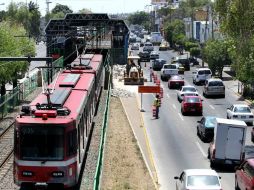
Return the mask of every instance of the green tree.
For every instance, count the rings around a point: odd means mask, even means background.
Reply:
[[[137,12],[130,15],[129,15],[127,19],[130,24],[134,24],[135,26],[135,24],[140,25],[147,26],[150,21],[150,15],[147,13],[143,11],[139,12]]]
[[[176,19],[171,22],[167,22],[164,27],[165,36],[167,40],[170,44],[171,47],[176,43],[183,45],[185,40],[185,30],[183,21],[181,20]]]
[[[60,12],[64,13],[64,15],[69,13],[73,13],[73,11],[66,5],[56,4],[56,6],[52,9],[51,13],[54,14],[56,14]]]
[[[39,11],[37,5],[30,1],[28,5],[24,3],[20,2],[21,3],[15,3],[13,2],[9,4],[6,14],[6,20],[10,20],[13,24],[22,24],[26,30],[27,31],[27,35],[32,37],[37,38],[40,34],[40,16],[41,16]]]
[[[16,57],[28,55],[34,56],[35,54],[35,43],[32,39],[25,37],[19,38],[13,36],[22,36],[26,34],[26,32],[24,28],[19,25],[15,24],[14,26],[12,22],[1,22],[0,25],[0,56],[3,57]],[[0,62],[0,71],[1,79],[0,77],[1,89],[1,95],[4,95],[6,92],[5,88],[5,84],[10,81],[12,81],[14,88],[15,86],[16,88],[17,84],[18,75],[22,74],[26,72],[29,66],[27,62]]]
[[[220,17],[221,30],[226,36],[230,38],[232,43],[231,54],[233,57],[233,65],[232,65],[236,72],[236,77],[243,82],[254,83],[254,77],[253,79],[254,72],[252,68],[254,67],[253,55],[254,45],[253,41],[254,41],[253,29],[254,23],[254,11],[253,13],[254,7],[254,0],[216,0],[215,8]]]
[[[213,74],[214,75],[218,75],[221,79],[222,75],[222,72],[225,65],[229,65],[231,62],[231,61],[228,50],[229,50],[229,47],[227,41],[218,40],[214,40],[212,41],[208,41],[205,46],[204,49],[204,58],[207,63]]]

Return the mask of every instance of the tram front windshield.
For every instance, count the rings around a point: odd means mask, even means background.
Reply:
[[[21,127],[20,136],[20,147],[21,159],[26,160],[63,160],[64,154],[64,129],[59,127],[53,126],[23,126]]]

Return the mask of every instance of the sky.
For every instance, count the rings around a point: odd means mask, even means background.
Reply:
[[[150,6],[146,6],[151,4],[151,0],[49,0],[47,1],[51,2],[49,5],[49,10],[53,9],[57,3],[64,5],[66,5],[75,12],[84,8],[86,8],[90,10],[95,13],[129,13],[139,11],[144,11],[150,8],[148,7]],[[0,0],[0,5],[0,10],[6,10],[10,2],[21,2],[28,3],[31,1],[29,0]],[[46,0],[31,0],[34,2],[38,4],[42,15],[45,15],[46,11]],[[1,5],[3,3],[5,4]]]

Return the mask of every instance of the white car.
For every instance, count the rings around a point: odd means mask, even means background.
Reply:
[[[159,53],[155,51],[152,51],[150,54],[150,59],[159,59]]]
[[[197,90],[194,86],[182,86],[181,88],[177,93],[177,98],[180,103],[182,101],[184,96],[199,96],[199,94]]]
[[[176,190],[221,190],[222,188],[220,180],[220,177],[215,170],[209,169],[187,169],[182,172],[179,177],[177,176],[173,177],[176,181]]]
[[[196,84],[205,82],[205,80],[210,79],[212,77],[212,73],[210,69],[208,68],[197,68],[193,73],[193,83]]]
[[[245,122],[247,123],[245,124],[249,124],[252,125],[253,123],[254,116],[249,106],[244,104],[235,104],[231,105],[228,109],[227,107],[227,119],[232,119],[241,120]]]

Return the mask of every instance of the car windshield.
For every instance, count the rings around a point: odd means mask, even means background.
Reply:
[[[196,89],[192,87],[183,87],[182,91],[185,92],[196,92]]]
[[[251,111],[249,107],[235,107],[235,112],[244,113],[251,113]]]
[[[183,79],[179,76],[173,76],[172,75],[171,80],[181,80]]]
[[[216,118],[214,117],[207,117],[205,123],[206,127],[214,127],[216,123]]]
[[[20,132],[20,141],[21,159],[26,160],[63,160],[64,154],[64,129],[59,127],[53,126],[22,126]]]
[[[176,69],[176,65],[165,65],[164,68],[167,69]]]
[[[209,86],[224,86],[223,83],[224,82],[218,81],[211,81],[210,83],[209,81]]]
[[[187,103],[196,103],[200,102],[198,97],[187,97],[186,100]]]
[[[215,186],[216,188],[216,186],[220,187],[220,183],[218,178],[217,176],[207,175],[194,175],[192,176],[188,176],[187,181],[187,186],[192,186],[196,188],[197,187]]]

